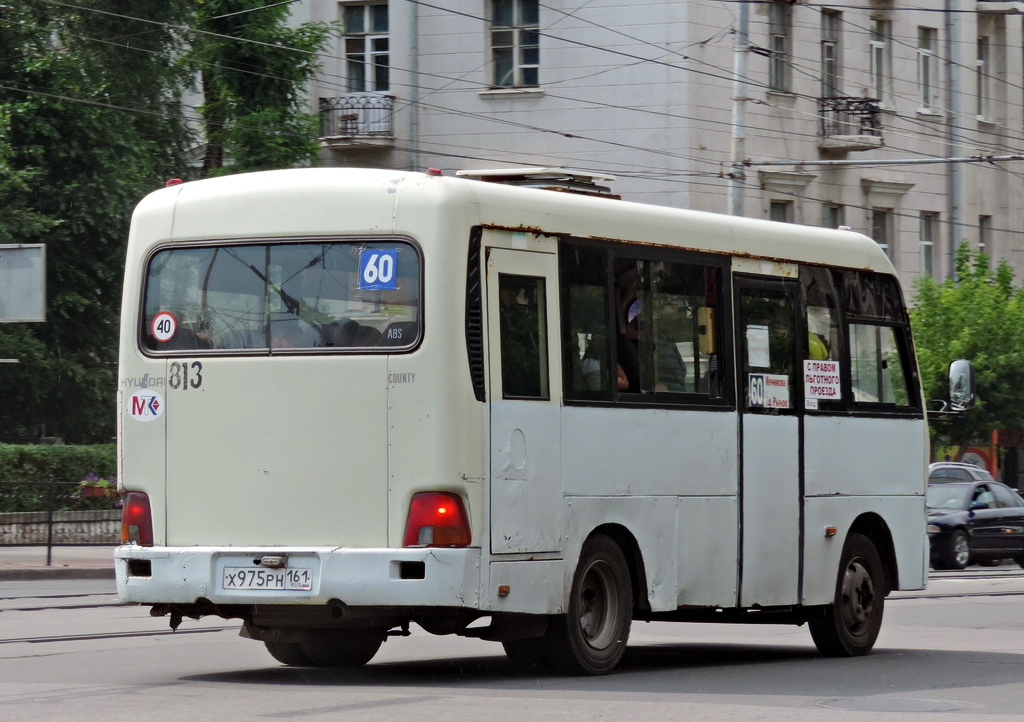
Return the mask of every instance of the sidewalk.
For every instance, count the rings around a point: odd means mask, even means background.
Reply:
[[[114,579],[113,546],[78,546],[64,547],[60,546],[51,548],[51,565],[47,567],[47,548],[43,546],[34,547],[24,546],[0,546],[0,580],[69,579]]]

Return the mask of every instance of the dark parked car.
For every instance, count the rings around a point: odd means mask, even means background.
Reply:
[[[966,464],[946,462],[931,464],[927,496],[931,565],[936,569],[962,569],[970,563],[996,563],[1005,559],[1014,559],[1024,568],[1024,499],[1016,491],[997,481],[985,470]]]

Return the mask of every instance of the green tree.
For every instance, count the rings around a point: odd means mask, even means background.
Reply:
[[[140,3],[129,0],[77,0],[73,3],[0,3],[0,242],[47,244],[47,322],[0,325],[0,358],[19,358],[20,364],[0,364],[0,441],[20,442],[54,434],[76,442],[107,440],[114,434],[118,321],[125,243],[131,211],[140,198],[172,176],[193,177],[185,158],[197,135],[186,122],[181,99],[200,73],[205,100],[201,110],[209,144],[202,175],[225,172],[225,153],[232,171],[291,166],[311,161],[316,154],[316,120],[302,109],[303,87],[315,72],[317,52],[327,39],[329,25],[286,26],[288,3],[269,4],[262,0],[164,0]]]
[[[317,155],[318,119],[306,109],[305,87],[318,70],[318,54],[327,42],[332,26],[324,23],[305,23],[296,27],[287,26],[289,9],[286,3],[269,4],[262,0],[197,0],[191,58],[200,75],[203,102],[200,108],[205,134],[205,151],[201,175],[205,177],[225,173],[288,167],[315,162]]]
[[[940,282],[928,276],[918,281],[911,317],[926,399],[948,398],[947,364],[953,359],[964,358],[974,363],[977,379],[978,399],[976,407],[959,418],[933,418],[930,426],[934,442],[946,444],[962,444],[987,437],[991,431],[1001,429],[1024,429],[1024,406],[1019,398],[1024,384],[1024,292],[1014,285],[1013,272],[1005,261],[992,269],[987,258],[964,245],[958,249],[955,260],[957,276]]]
[[[41,435],[59,435],[71,441],[107,440],[113,435],[116,374],[117,324],[125,241],[132,206],[182,164],[189,138],[179,106],[185,79],[176,60],[182,50],[179,28],[192,7],[188,0],[164,0],[159,3],[133,3],[126,0],[79,0],[74,6],[44,3],[19,3],[0,6],[0,201],[5,242],[47,244],[47,319],[45,323],[0,325],[0,357],[20,359],[20,363],[0,368],[0,441],[36,440]]]

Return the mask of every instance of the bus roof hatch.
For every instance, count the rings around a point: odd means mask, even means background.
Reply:
[[[615,181],[615,176],[592,172],[550,167],[526,167],[518,168],[476,170],[458,170],[455,175],[482,181],[565,192],[619,199],[618,195],[612,194],[610,187],[598,184],[602,182]]]

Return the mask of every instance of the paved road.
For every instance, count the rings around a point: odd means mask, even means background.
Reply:
[[[857,659],[826,659],[817,655],[806,631],[799,628],[653,623],[636,623],[623,669],[601,678],[532,677],[514,674],[497,644],[451,637],[434,637],[415,630],[411,638],[390,640],[370,665],[356,672],[287,668],[274,662],[259,643],[237,637],[238,624],[217,619],[187,621],[171,635],[165,619],[150,618],[145,608],[118,605],[111,580],[0,581],[0,706],[5,720],[157,719],[224,720],[263,718],[313,719],[518,720],[546,719],[841,720],[1019,720],[1024,692],[1024,575],[1017,567],[934,574],[928,593],[899,593],[888,601],[886,623],[875,654]]]

